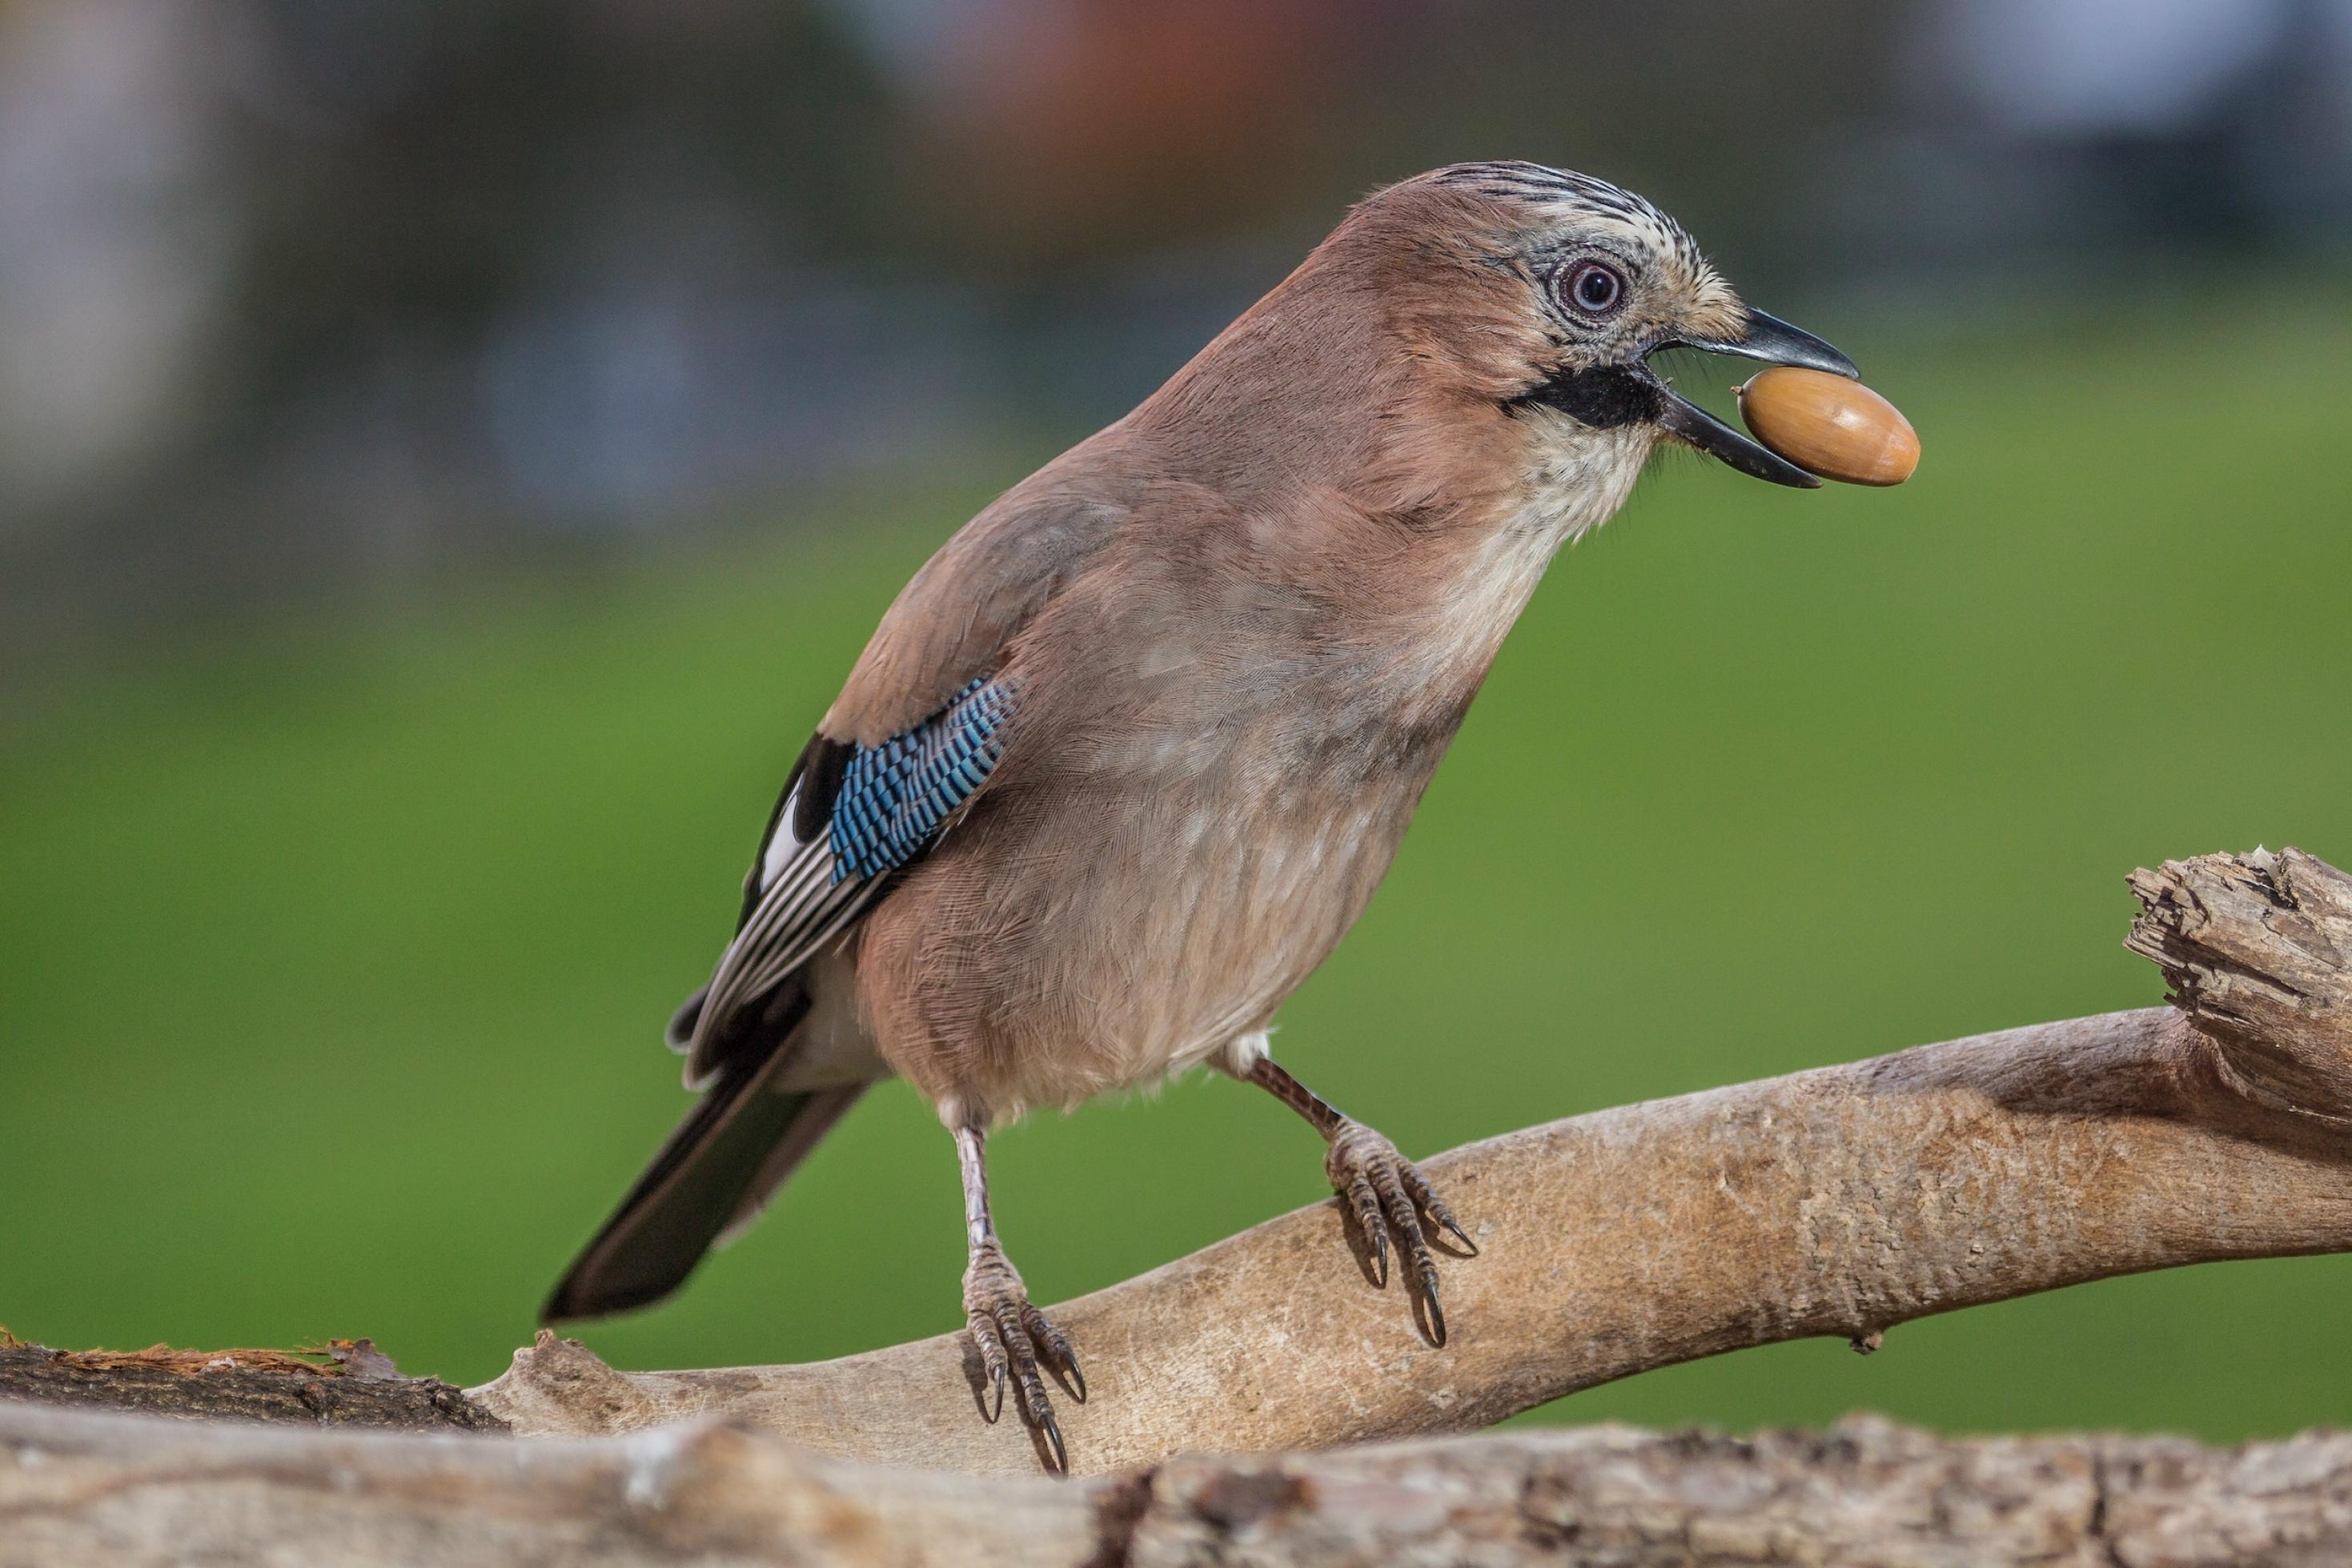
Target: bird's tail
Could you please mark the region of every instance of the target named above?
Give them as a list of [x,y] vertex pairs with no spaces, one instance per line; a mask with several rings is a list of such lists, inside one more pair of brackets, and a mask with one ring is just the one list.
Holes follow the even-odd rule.
[[668,1294],[686,1280],[713,1244],[750,1218],[866,1087],[862,1082],[801,1092],[774,1089],[797,1017],[770,1036],[775,1043],[764,1051],[742,1051],[727,1062],[598,1232],[578,1255],[541,1310],[541,1322],[551,1322],[605,1315],[649,1304]]

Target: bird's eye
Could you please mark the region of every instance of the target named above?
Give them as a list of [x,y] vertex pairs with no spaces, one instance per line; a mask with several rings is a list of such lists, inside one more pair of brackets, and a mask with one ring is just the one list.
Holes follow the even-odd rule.
[[1588,259],[1574,264],[1562,277],[1559,288],[1564,301],[1572,308],[1587,316],[1606,316],[1619,308],[1624,300],[1625,287],[1620,273],[1603,263]]

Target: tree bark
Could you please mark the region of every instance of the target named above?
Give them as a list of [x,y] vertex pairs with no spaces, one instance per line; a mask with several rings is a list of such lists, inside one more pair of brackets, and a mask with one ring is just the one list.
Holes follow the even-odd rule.
[[[1051,1310],[1086,1360],[1092,1400],[1056,1406],[1078,1471],[1125,1470],[1191,1450],[1275,1450],[1474,1429],[1575,1390],[1672,1363],[1802,1336],[1842,1335],[1865,1346],[1906,1320],[2113,1275],[2196,1262],[2352,1249],[2352,877],[2291,850],[2174,862],[2131,879],[2144,907],[2128,944],[2161,964],[2178,1005],[2024,1028],[1514,1132],[1423,1162],[1476,1239],[1482,1255],[1444,1269],[1452,1343],[1435,1351],[1418,1338],[1398,1289],[1374,1290],[1353,1266],[1335,1201],[1294,1212],[1131,1281]],[[827,1453],[924,1469],[1026,1474],[1038,1461],[1017,1421],[985,1426],[975,1414],[976,1360],[958,1333],[816,1364],[635,1374],[614,1372],[577,1343],[544,1335],[473,1397],[525,1434],[614,1434],[699,1415],[732,1416]]]
[[704,1421],[614,1438],[517,1443],[494,1438],[298,1431],[0,1405],[0,1568],[228,1562],[595,1565],[678,1563],[1069,1565],[1496,1563],[1543,1558],[1618,1565],[1803,1563],[1954,1568],[2008,1563],[2118,1568],[2205,1563],[2331,1565],[2352,1560],[2352,1436],[2313,1437],[2220,1451],[2176,1439],[2070,1437],[1950,1441],[1862,1417],[1819,1435],[1772,1433],[1749,1440],[1598,1427],[1263,1457],[1192,1457],[1118,1476],[1073,1481],[917,1474],[822,1457],[766,1434]]
[[196,1419],[213,1418],[406,1429],[506,1430],[505,1423],[438,1378],[402,1378],[390,1360],[363,1341],[337,1343],[313,1358],[265,1349],[185,1353],[159,1346],[138,1352],[65,1352],[33,1344],[0,1342],[0,1398],[116,1408]]

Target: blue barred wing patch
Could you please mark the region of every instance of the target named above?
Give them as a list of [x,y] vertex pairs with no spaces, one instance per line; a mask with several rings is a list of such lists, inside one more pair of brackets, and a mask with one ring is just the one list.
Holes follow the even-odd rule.
[[1002,756],[1012,715],[1012,692],[1005,683],[973,680],[939,714],[909,731],[874,747],[858,747],[845,768],[831,816],[830,840],[835,860],[832,881],[878,877],[909,862],[927,846],[947,818],[982,785]]

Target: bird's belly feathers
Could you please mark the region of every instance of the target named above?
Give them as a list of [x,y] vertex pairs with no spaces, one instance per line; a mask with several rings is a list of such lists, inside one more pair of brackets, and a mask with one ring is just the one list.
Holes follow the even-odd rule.
[[[1279,1005],[1328,956],[1362,911],[1392,857],[1410,802],[1307,793],[1304,790],[1274,790],[1281,799],[1236,807],[1232,801],[1194,803],[1172,840],[1180,848],[1160,859],[1151,892],[1138,899],[1104,888],[1100,950],[1086,961],[1097,977],[1118,987],[1098,1024],[1108,1066],[1120,1082],[1135,1082],[1192,1064],[1240,1036],[1264,1029]],[[1119,934],[1139,931],[1145,940],[1129,944]]]
[[973,821],[876,913],[865,939],[860,979],[887,1057],[936,1100],[976,1103],[999,1120],[1035,1105],[1071,1105],[1102,1092],[1160,1079],[1265,1026],[1281,1002],[1327,957],[1365,906],[1389,864],[1426,778],[1425,768],[1339,789],[1305,769],[1260,766],[1243,788],[1214,769],[1100,789],[1063,781],[1051,813],[1025,811],[1016,798]]

